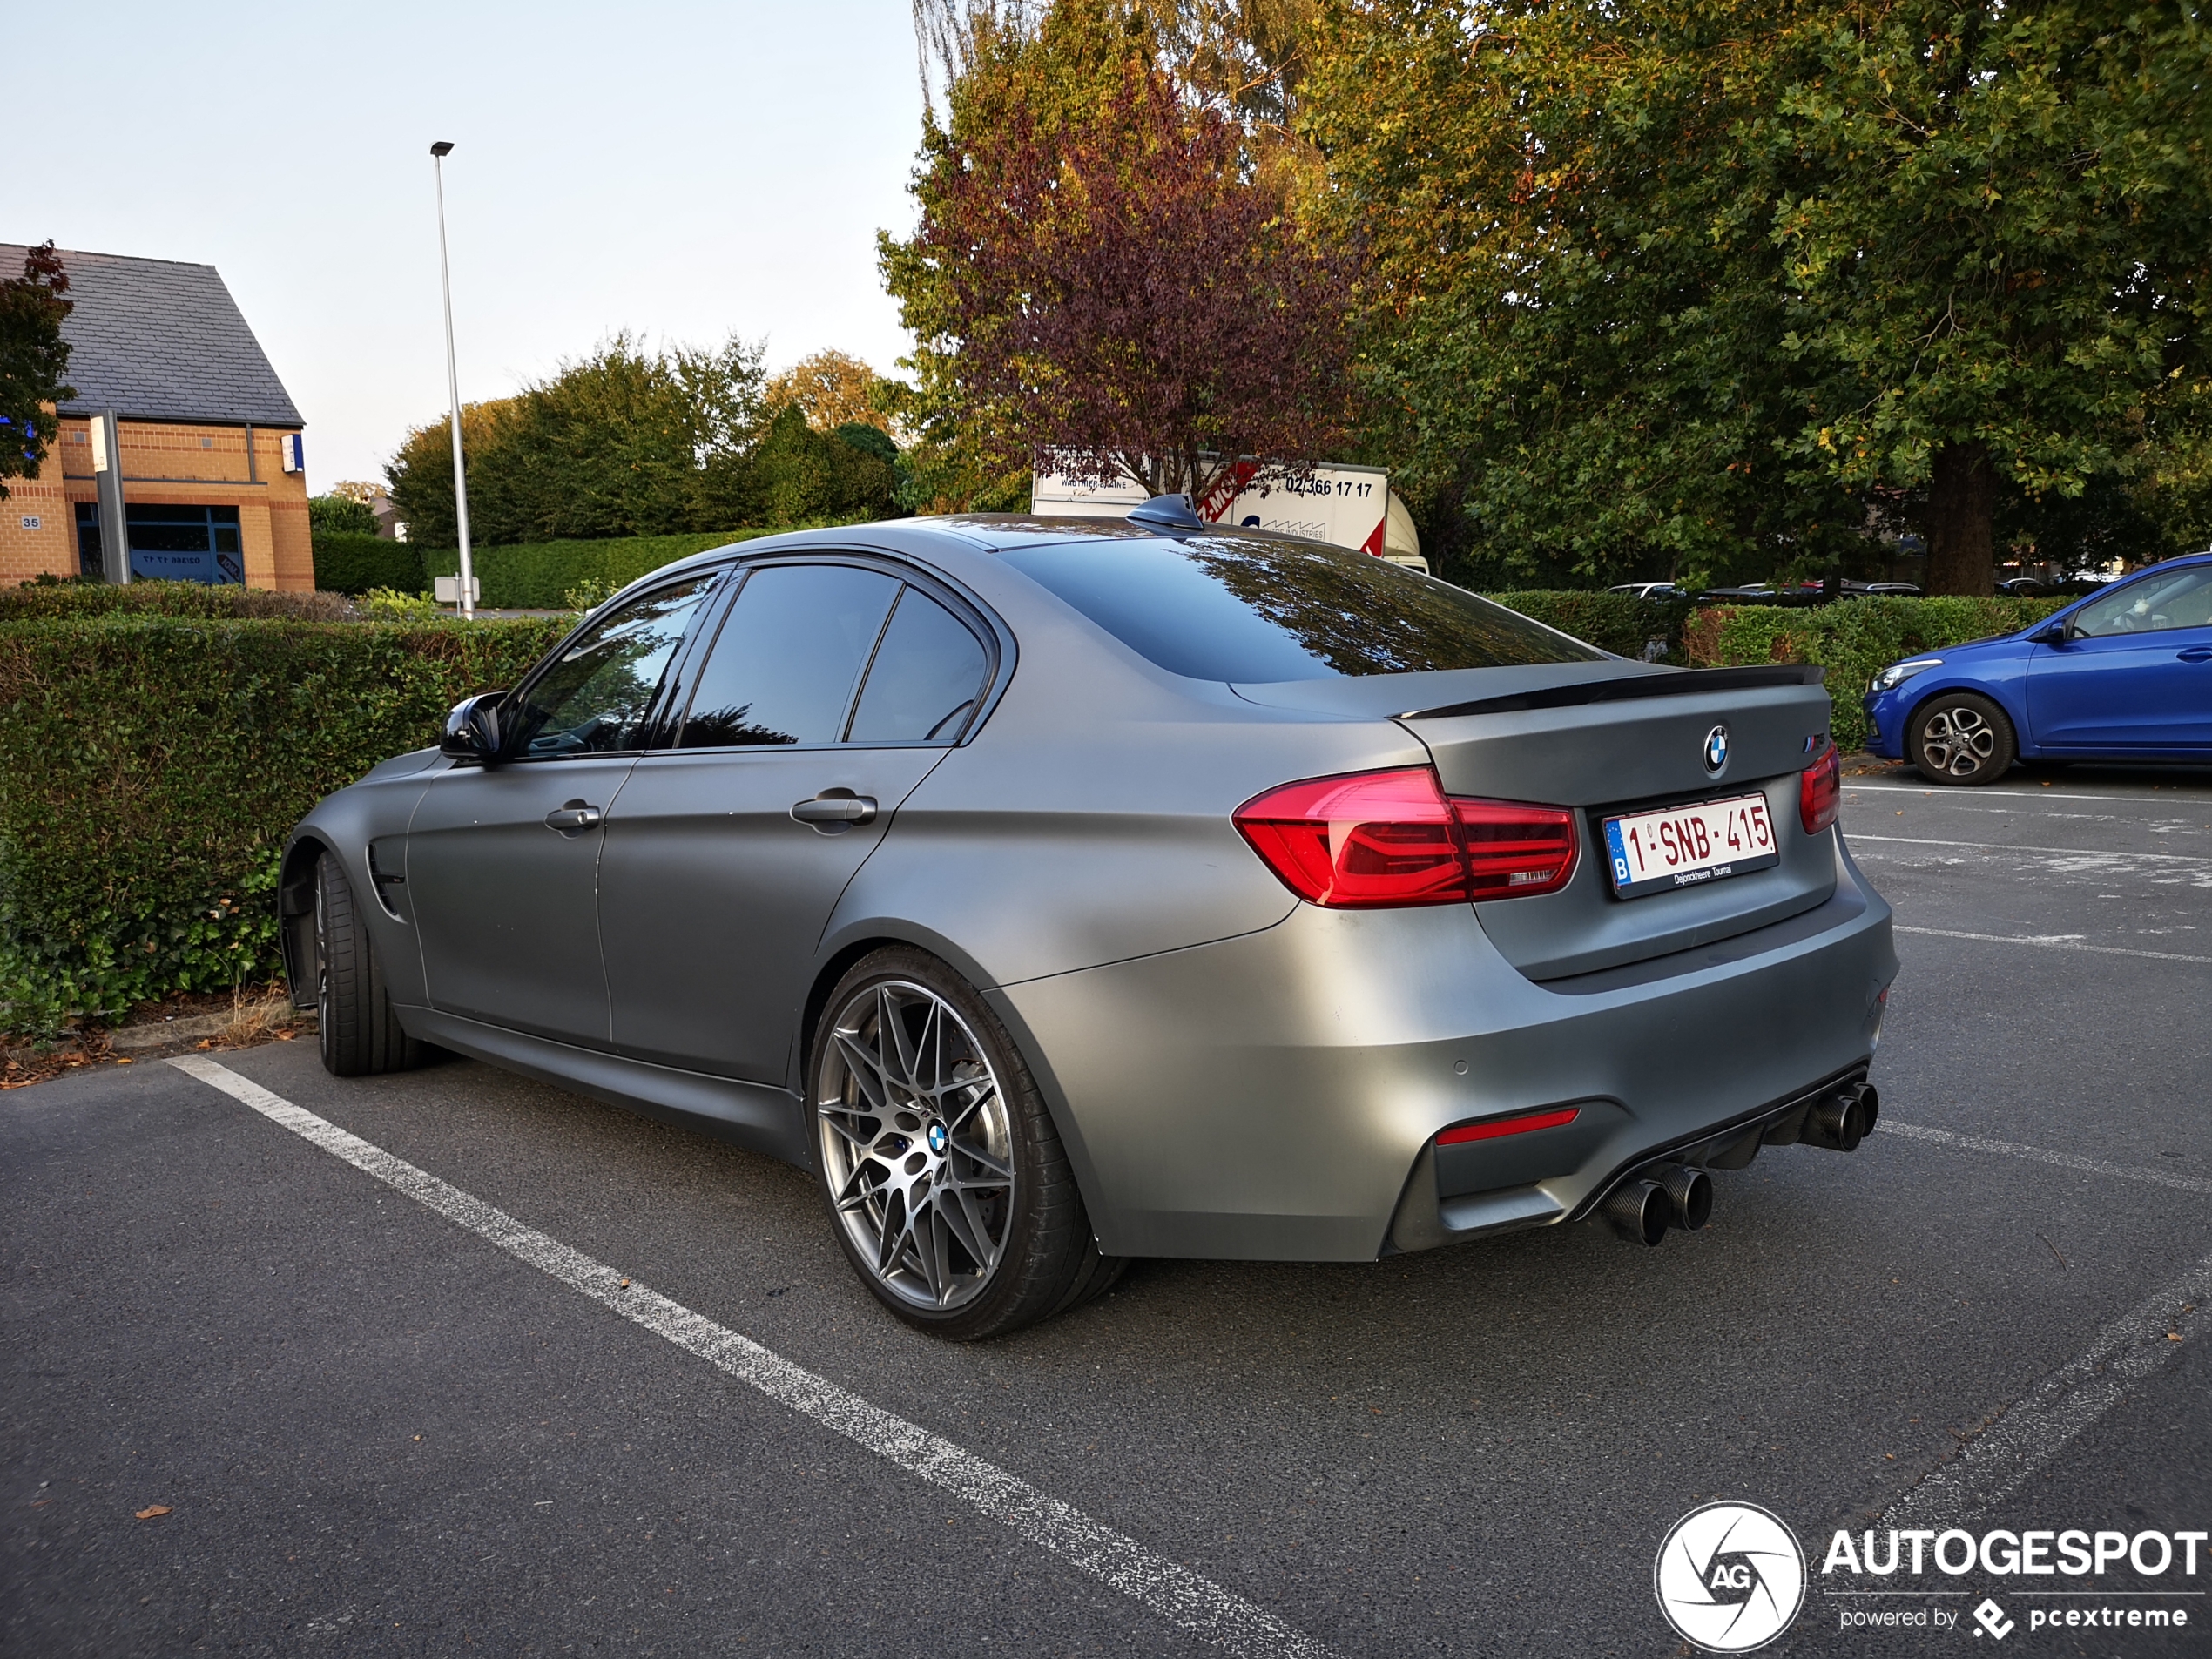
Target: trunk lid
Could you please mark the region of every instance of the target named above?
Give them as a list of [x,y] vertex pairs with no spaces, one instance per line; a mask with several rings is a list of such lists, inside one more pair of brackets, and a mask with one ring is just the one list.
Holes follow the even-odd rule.
[[[1568,886],[1555,894],[1485,901],[1473,907],[1487,936],[1509,961],[1534,981],[1558,980],[1693,948],[1788,918],[1826,901],[1835,887],[1831,834],[1805,835],[1798,817],[1798,777],[1828,738],[1831,710],[1820,669],[1791,666],[1682,671],[1620,662],[1237,686],[1239,696],[1272,706],[1398,719],[1429,749],[1447,794],[1575,808],[1581,855]],[[1622,900],[1613,892],[1602,822],[1608,816],[1757,793],[1764,795],[1779,856],[1776,866],[1687,887]],[[1707,739],[1716,726],[1726,728],[1726,760],[1716,772],[1705,765]]]

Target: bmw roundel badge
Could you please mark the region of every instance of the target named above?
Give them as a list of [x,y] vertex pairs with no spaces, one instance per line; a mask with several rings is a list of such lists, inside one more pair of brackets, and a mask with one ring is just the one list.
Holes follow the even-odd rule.
[[940,1154],[943,1153],[948,1143],[949,1137],[945,1126],[941,1122],[930,1123],[927,1134],[927,1139],[932,1151]]
[[1703,764],[1708,773],[1716,777],[1725,769],[1729,757],[1729,731],[1724,724],[1713,727],[1706,735],[1703,744]]

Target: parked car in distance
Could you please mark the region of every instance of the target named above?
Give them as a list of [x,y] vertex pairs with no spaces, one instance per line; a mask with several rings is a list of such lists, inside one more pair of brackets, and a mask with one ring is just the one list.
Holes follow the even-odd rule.
[[1791,1143],[1850,1151],[1875,1120],[1868,1072],[1896,964],[1888,907],[1852,862],[1836,826],[1840,774],[1819,668],[1674,669],[1622,660],[1462,590],[1345,548],[1200,521],[1175,496],[1112,520],[977,515],[784,534],[697,555],[647,577],[592,612],[513,689],[462,702],[440,746],[393,759],[313,809],[283,853],[280,909],[294,997],[320,1008],[323,1062],[341,1076],[410,1066],[435,1045],[711,1132],[815,1172],[826,1222],[861,1282],[896,1317],[949,1339],[1004,1333],[1096,1296],[1133,1256],[1357,1262],[1594,1217],[1645,1245],[1705,1221],[1718,1171]]
[[1671,598],[1676,596],[1678,590],[1674,583],[1666,581],[1622,583],[1608,588],[1607,592],[1617,594],[1629,594],[1645,599]]
[[1870,596],[1921,597],[1924,590],[1919,586],[1910,583],[1895,582],[1892,583],[1873,583],[1865,584],[1863,590]]
[[2085,597],[2040,623],[2006,636],[1922,654],[1887,665],[1874,676],[1862,704],[1870,719],[1869,750],[1885,758],[1908,759],[1931,781],[1943,785],[1980,786],[2000,779],[2014,760],[2212,760],[2212,554],[2166,561]]

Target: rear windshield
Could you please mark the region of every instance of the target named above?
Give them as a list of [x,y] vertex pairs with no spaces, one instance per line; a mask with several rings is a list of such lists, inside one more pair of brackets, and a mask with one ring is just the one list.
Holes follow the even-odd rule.
[[1005,550],[998,555],[1150,661],[1176,674],[1208,680],[1258,683],[1602,659],[1606,654],[1474,595],[1356,551],[1318,543],[1211,533],[1187,540],[1089,540]]

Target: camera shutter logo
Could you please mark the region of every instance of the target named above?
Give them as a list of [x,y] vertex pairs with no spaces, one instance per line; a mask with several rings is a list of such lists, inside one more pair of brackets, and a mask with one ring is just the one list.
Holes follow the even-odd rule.
[[1718,1501],[1695,1509],[1675,1524],[1661,1544],[1655,1565],[1655,1593],[1662,1614],[1677,1634],[1696,1647],[1715,1653],[1747,1653],[1765,1646],[1786,1631],[1803,1606],[1808,1570],[1802,1549],[1787,1526],[1773,1514],[1755,1505]]

